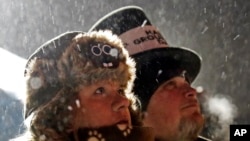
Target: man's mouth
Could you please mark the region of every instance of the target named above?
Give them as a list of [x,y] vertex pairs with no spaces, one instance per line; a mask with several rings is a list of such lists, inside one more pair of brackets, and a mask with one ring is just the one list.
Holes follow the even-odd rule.
[[181,108],[181,109],[194,108],[199,108],[199,106],[197,102],[189,102],[191,103],[184,104]]

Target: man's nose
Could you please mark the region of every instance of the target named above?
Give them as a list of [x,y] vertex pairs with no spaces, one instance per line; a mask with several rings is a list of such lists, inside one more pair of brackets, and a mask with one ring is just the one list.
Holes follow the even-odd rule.
[[185,97],[188,98],[195,98],[196,100],[197,96],[197,92],[196,89],[192,88],[193,87],[188,87],[187,89],[186,87]]
[[112,105],[113,110],[117,112],[118,111],[123,110],[128,108],[130,103],[129,99],[127,97],[120,94],[116,94],[115,99],[114,97],[114,101]]

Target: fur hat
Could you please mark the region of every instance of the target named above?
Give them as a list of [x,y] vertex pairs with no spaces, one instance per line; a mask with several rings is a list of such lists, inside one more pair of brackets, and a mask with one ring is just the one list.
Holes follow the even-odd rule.
[[[72,88],[77,92],[79,86],[92,84],[100,80],[108,80],[117,81],[129,91],[132,86],[135,75],[135,62],[129,57],[128,53],[124,48],[120,39],[109,31],[103,31],[83,33],[77,31],[75,32],[67,32],[49,41],[37,49],[37,50],[28,60],[25,71],[27,91],[27,97],[25,111],[25,118],[26,118],[39,107],[43,106],[56,97],[60,90],[67,88]],[[69,92],[70,97],[75,97]]]
[[158,30],[152,25],[150,21],[147,17],[142,8],[135,6],[126,6],[113,11],[106,15],[94,24],[90,30],[91,31],[96,30],[100,30],[109,29],[115,34],[119,35],[124,43],[126,48],[131,56],[135,59],[136,65],[136,78],[134,86],[134,93],[138,95],[142,103],[143,111],[145,109],[152,95],[157,88],[164,82],[175,76],[180,75],[184,75],[190,83],[194,81],[200,70],[201,64],[201,57],[194,51],[190,49],[183,47],[173,47],[169,46],[167,42]]

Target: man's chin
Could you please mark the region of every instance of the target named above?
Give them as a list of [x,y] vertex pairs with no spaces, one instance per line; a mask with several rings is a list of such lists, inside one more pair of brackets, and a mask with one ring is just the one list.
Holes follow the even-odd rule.
[[205,122],[203,115],[198,112],[194,113],[193,114],[188,116],[189,117],[184,117],[181,119],[179,127],[180,131],[181,133],[182,131],[183,136],[194,136],[194,137],[198,135],[202,129],[204,125],[204,120]]
[[198,110],[193,110],[191,111],[186,111],[182,113],[182,117],[185,118],[190,118],[196,120],[194,119],[200,120],[204,120],[204,118],[200,111]]
[[199,112],[195,112],[191,114],[188,118],[190,121],[191,122],[195,122],[193,123],[197,124],[197,126],[203,127],[204,125],[205,120],[203,115]]

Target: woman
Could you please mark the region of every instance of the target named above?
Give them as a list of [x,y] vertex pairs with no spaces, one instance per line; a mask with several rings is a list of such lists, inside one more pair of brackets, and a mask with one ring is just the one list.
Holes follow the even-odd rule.
[[127,140],[153,140],[151,128],[140,127],[140,122],[139,115],[136,103],[136,99],[131,92],[131,88],[135,77],[135,62],[129,57],[127,52],[124,48],[120,39],[115,35],[108,31],[99,31],[89,33],[71,32],[61,35],[51,40],[43,45],[29,58],[25,72],[27,91],[27,96],[25,104],[25,119],[29,123],[27,132],[23,137],[31,141],[81,141],[86,140],[90,141]]

